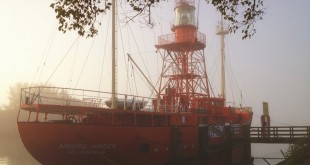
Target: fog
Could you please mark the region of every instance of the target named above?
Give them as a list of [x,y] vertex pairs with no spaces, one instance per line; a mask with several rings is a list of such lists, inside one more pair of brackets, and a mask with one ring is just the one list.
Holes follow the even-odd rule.
[[20,139],[16,123],[17,114],[17,110],[15,111],[11,111],[7,110],[9,111],[0,111],[0,161],[2,160],[4,165],[16,164],[20,164],[27,165],[25,164],[33,165],[38,164],[27,151],[22,143],[21,139]]
[[[227,68],[232,70],[227,75],[227,88],[237,84],[236,93],[227,90],[228,101],[252,107],[254,112],[253,125],[260,125],[260,116],[262,112],[262,101],[269,102],[269,108],[271,119],[271,125],[276,126],[281,125],[310,125],[310,36],[309,30],[310,24],[309,11],[310,1],[306,0],[293,1],[289,0],[265,1],[266,13],[262,21],[256,22],[257,33],[250,40],[242,40],[240,32],[226,37]],[[18,82],[41,83],[47,82],[56,86],[65,87],[76,87],[82,89],[109,91],[111,74],[109,70],[110,41],[106,39],[110,37],[107,29],[108,23],[100,27],[98,36],[92,46],[93,39],[80,39],[70,52],[59,70],[54,70],[77,37],[75,33],[70,32],[63,34],[57,31],[57,22],[54,11],[49,7],[52,0],[42,1],[32,0],[26,1],[20,0],[8,1],[0,0],[0,19],[3,23],[0,27],[0,106],[9,102],[8,88]],[[139,26],[132,26],[132,30],[127,26],[121,25],[123,41],[119,40],[119,67],[119,90],[126,93],[129,87],[121,83],[126,82],[125,62],[120,60],[128,53],[141,64],[139,50],[145,58],[145,65],[149,67],[151,78],[156,77],[160,69],[155,65],[159,63],[159,58],[154,47],[158,36],[171,33],[170,28],[170,23],[173,19],[173,0],[162,4],[154,11],[156,24],[154,30]],[[201,1],[199,20],[200,19],[199,31],[206,34],[207,42],[206,52],[208,72],[216,96],[219,92],[219,71],[218,67],[219,41],[215,33],[215,28],[220,18],[215,9]],[[27,161],[32,159],[22,146],[16,128],[16,110],[12,111],[0,111],[0,157],[4,152]],[[149,90],[141,80],[138,85],[138,92],[148,95]],[[103,17],[103,22],[109,20],[109,13]],[[279,150],[267,146],[263,148]],[[140,50],[136,49],[136,44],[140,46]],[[88,63],[84,63],[89,54]],[[132,39],[137,36],[136,42]],[[86,70],[81,71],[84,65]],[[156,82],[155,78],[151,81]]]
[[[310,23],[308,6],[310,2],[306,0],[294,1],[284,0],[280,1],[265,1],[266,13],[262,21],[255,22],[257,33],[250,39],[242,40],[242,35],[238,33],[226,36],[227,76],[227,87],[234,90],[227,89],[228,102],[233,102],[237,105],[249,106],[253,108],[254,113],[253,124],[259,126],[263,100],[269,103],[272,125],[310,125],[310,72],[309,57],[310,47],[310,35],[309,31]],[[85,89],[110,91],[111,84],[110,59],[110,37],[108,21],[111,13],[104,14],[98,36],[94,39],[87,39],[81,38],[76,42],[77,36],[75,32],[62,33],[57,31],[57,22],[54,12],[49,6],[52,1],[0,1],[0,19],[6,23],[0,26],[0,73],[1,77],[0,88],[0,105],[7,104],[9,87],[19,82],[25,82],[36,84],[47,82],[55,86]],[[157,25],[152,29],[139,25],[139,21],[128,24],[120,24],[119,35],[119,63],[118,78],[119,83],[118,90],[123,93],[127,93],[131,91],[138,91],[138,95],[149,96],[151,92],[140,78],[136,78],[136,87],[129,88],[126,78],[131,76],[125,69],[127,59],[125,55],[129,52],[142,69],[149,72],[152,82],[156,82],[160,69],[157,65],[161,61],[154,47],[158,36],[172,33],[170,28],[173,17],[173,1],[163,3],[154,10],[154,21]],[[209,77],[216,97],[219,93],[219,37],[214,33],[220,17],[213,7],[203,2],[199,8],[199,31],[205,34],[207,38],[206,57]],[[55,69],[65,55],[67,56],[56,71]],[[120,14],[124,19],[124,12],[121,8]]]

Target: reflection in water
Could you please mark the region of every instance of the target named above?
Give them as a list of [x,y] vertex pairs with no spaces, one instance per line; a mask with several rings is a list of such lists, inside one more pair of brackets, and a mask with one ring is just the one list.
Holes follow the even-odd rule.
[[[39,163],[25,150],[23,145],[20,145],[18,149],[18,147],[15,147],[9,150],[3,151],[0,152],[0,165],[39,165]],[[1,144],[3,142],[0,142],[0,146]],[[15,149],[15,151],[11,151],[14,149]]]
[[[288,148],[288,144],[253,144],[251,145],[252,149],[252,156],[255,158],[284,158],[284,157],[281,152],[281,150],[285,153]],[[267,160],[269,164],[274,165],[278,164],[279,163],[285,159],[265,159]],[[262,159],[254,159],[254,165],[269,165]]]
[[6,156],[1,156],[0,154],[0,165],[32,165],[37,164],[36,162],[21,160],[13,160]]
[[4,156],[0,156],[0,164],[3,165],[9,165],[9,161],[8,157]]
[[16,154],[15,154],[11,152],[5,152],[0,153],[0,165],[39,165],[39,163],[35,160],[32,157],[26,150],[20,148],[24,147],[22,146],[21,145],[19,149],[15,148],[16,150]]

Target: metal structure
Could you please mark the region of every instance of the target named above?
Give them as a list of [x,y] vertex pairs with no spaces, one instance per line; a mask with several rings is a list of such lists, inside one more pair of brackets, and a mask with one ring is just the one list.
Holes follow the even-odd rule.
[[216,34],[220,36],[221,46],[221,97],[225,99],[226,99],[226,93],[225,76],[225,41],[225,35],[229,34],[227,28],[224,27],[223,18],[221,18],[221,21],[217,27],[217,32]]
[[195,12],[194,1],[184,0],[177,0],[175,3],[175,20],[171,30],[175,33],[166,35],[159,36],[156,48],[163,51],[159,51],[164,61],[164,64],[162,70],[162,76],[159,88],[159,93],[166,91],[165,95],[160,96],[158,94],[158,99],[168,103],[170,105],[165,109],[168,111],[177,111],[190,112],[190,110],[198,107],[198,101],[205,102],[205,104],[210,97],[208,79],[205,64],[204,49],[206,45],[206,39],[205,35],[197,31],[198,28],[195,22]]
[[111,107],[115,109],[116,107],[117,96],[116,98],[117,90],[117,20],[116,22],[117,18],[117,0],[116,0],[112,2],[112,83],[111,81],[112,89],[112,95],[111,100],[112,104]]

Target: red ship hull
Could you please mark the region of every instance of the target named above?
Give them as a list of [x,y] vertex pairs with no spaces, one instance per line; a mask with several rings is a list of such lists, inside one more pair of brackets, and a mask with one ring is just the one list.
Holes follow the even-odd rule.
[[[200,164],[201,158],[199,158],[199,131],[198,127],[179,127],[179,146],[173,146],[173,139],[174,137],[173,128],[169,127],[132,127],[110,126],[75,124],[36,123],[24,122],[19,122],[18,127],[22,141],[27,149],[40,163],[45,164],[57,165],[62,164],[98,164],[102,165],[107,164],[116,164],[120,165],[125,164],[145,165],[174,164]],[[250,158],[246,156],[246,146],[234,147],[231,154],[235,155],[232,161],[238,164],[248,162]],[[225,152],[218,150],[203,156],[201,159],[208,158],[207,162],[211,164],[225,164]],[[220,137],[209,138],[208,143],[213,146],[222,146],[224,140]]]

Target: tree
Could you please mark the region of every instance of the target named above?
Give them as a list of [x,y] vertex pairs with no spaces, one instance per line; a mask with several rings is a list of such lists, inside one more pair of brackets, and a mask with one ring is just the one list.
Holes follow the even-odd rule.
[[286,153],[286,155],[287,159],[283,162],[283,165],[297,165],[295,164],[301,165],[305,165],[310,163],[310,157],[309,159],[310,151],[310,140],[309,138],[307,139],[298,141],[298,142],[294,144],[290,144],[288,149]]
[[[94,102],[87,102],[83,99],[86,97],[73,93],[77,90],[71,90],[70,88],[52,87],[52,85],[48,84],[38,83],[40,84],[32,84],[31,87],[29,83],[21,82],[19,82],[9,88],[9,103],[2,106],[3,110],[19,110],[20,104],[48,104],[63,105],[63,104],[75,106],[93,106]],[[26,96],[29,97],[27,103],[26,102]]]
[[[34,95],[40,93],[40,96],[42,100],[45,98],[53,98],[50,100],[62,99],[66,99],[72,101],[81,101],[79,100],[74,98],[60,88],[55,87],[55,88],[50,86],[52,85],[48,84],[36,84],[38,85],[33,84],[31,88],[31,91],[26,90],[23,92],[29,92]],[[30,84],[25,82],[19,82],[9,88],[9,103],[2,106],[3,109],[6,110],[18,110],[21,102],[23,98],[21,96],[21,90],[24,88],[29,88],[30,86]],[[25,93],[22,94],[25,95]]]
[[[97,35],[98,31],[95,26],[98,22],[98,15],[106,12],[111,9],[112,2],[113,0],[58,0],[50,5],[54,10],[56,14],[56,18],[59,22],[58,30],[64,32],[73,30],[77,31],[79,35],[83,36],[86,34],[87,37],[93,37]],[[252,37],[256,32],[254,25],[255,22],[262,19],[264,12],[263,4],[263,0],[204,0],[209,4],[213,5],[222,15],[224,19],[230,23],[229,31],[233,33],[240,29],[243,34],[243,39]],[[150,18],[151,12],[151,8],[166,0],[127,0],[127,2],[134,12],[135,10],[137,14],[133,17],[144,15],[147,15],[149,19],[148,23],[151,24]]]
[[21,88],[28,87],[29,85],[28,83],[22,82],[18,82],[20,83],[16,83],[13,87],[12,85],[9,89],[8,95],[9,93],[9,103],[4,105],[3,104],[3,109],[6,110],[18,110],[19,108],[20,100],[20,96]]

